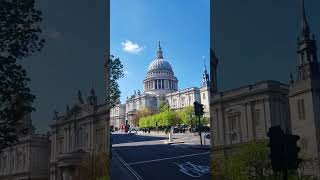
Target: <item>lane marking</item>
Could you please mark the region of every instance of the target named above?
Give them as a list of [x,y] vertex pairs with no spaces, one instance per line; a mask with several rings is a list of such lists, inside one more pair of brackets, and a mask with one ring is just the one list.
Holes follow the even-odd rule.
[[134,169],[130,167],[130,165],[123,160],[118,154],[118,153],[114,151],[114,154],[121,163],[135,176],[137,180],[143,180],[143,179]]
[[168,158],[164,158],[151,160],[136,162],[132,163],[127,163],[127,165],[133,165],[146,163],[155,162],[166,160],[177,159],[185,157],[189,157],[201,155],[208,154],[211,152],[203,152],[205,153],[200,153],[185,155],[173,157]]
[[181,172],[191,177],[200,177],[204,175],[205,174],[209,173],[210,169],[209,171],[209,166],[203,165],[205,166],[197,165],[196,165],[190,162],[178,163],[175,162],[180,169],[179,168],[180,172]]

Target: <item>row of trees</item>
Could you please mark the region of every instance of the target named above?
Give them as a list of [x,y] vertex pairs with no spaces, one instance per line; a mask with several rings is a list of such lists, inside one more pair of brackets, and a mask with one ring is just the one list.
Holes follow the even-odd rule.
[[[160,110],[157,112],[152,111],[146,108],[138,112],[136,117],[135,119],[140,128],[145,128],[164,127],[178,125],[197,125],[198,123],[198,118],[194,116],[194,110],[193,106],[186,107],[181,110],[176,112],[171,110],[169,106],[161,101],[160,106]],[[207,125],[209,121],[210,120],[206,117],[201,117],[200,121],[201,125]]]
[[[283,178],[281,173],[274,173],[272,169],[271,162],[269,156],[269,150],[268,143],[265,139],[264,141],[252,141],[246,144],[235,147],[236,151],[227,157],[223,156],[223,154],[220,158],[217,154],[215,158],[211,157],[213,160],[211,164],[212,177],[220,179],[229,180],[282,180]],[[319,180],[315,177],[305,175],[305,167],[310,164],[310,160],[305,160],[301,164],[298,171],[289,171],[289,180]]]

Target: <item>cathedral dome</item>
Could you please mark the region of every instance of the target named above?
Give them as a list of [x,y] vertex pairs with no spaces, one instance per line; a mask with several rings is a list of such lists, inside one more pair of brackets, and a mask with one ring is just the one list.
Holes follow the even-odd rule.
[[167,70],[173,72],[172,69],[172,68],[169,62],[164,60],[165,59],[156,59],[149,65],[148,69],[148,73],[149,71],[158,70]]
[[145,79],[144,80],[144,89],[146,93],[157,95],[169,93],[176,91],[177,91],[178,87],[178,81],[174,74],[173,70],[169,62],[165,60],[164,59],[162,55],[162,50],[159,42],[156,59],[151,62],[148,68]]

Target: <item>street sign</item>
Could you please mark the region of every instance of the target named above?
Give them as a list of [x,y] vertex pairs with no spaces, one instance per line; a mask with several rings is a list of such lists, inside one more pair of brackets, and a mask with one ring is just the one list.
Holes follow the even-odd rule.
[[210,133],[207,133],[205,136],[206,139],[210,139]]

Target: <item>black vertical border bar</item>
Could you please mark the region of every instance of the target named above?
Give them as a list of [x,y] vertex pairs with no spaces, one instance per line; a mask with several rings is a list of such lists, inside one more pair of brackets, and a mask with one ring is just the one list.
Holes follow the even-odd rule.
[[110,0],[105,0],[106,2],[106,21],[101,23],[105,23],[106,29],[106,41],[105,60],[105,65],[104,69],[105,73],[105,100],[107,108],[106,123],[106,150],[108,157],[108,179],[110,179],[111,155],[111,149],[110,122],[110,83],[109,85],[110,79],[110,70],[108,64],[109,66],[110,54]]
[[216,0],[210,0],[210,74],[209,97],[209,101],[210,127],[210,156],[209,154],[210,160],[210,179],[214,180],[213,174],[213,170],[212,168],[214,163],[213,156],[213,150],[214,140],[213,142],[214,134],[213,135],[214,128],[213,130],[214,125],[213,121],[214,115],[214,111],[212,101],[214,95],[213,90],[214,89],[213,84],[214,76],[214,70],[215,68],[213,66],[214,57],[213,53],[214,49],[214,25],[214,11],[213,13],[214,5],[214,1]]

